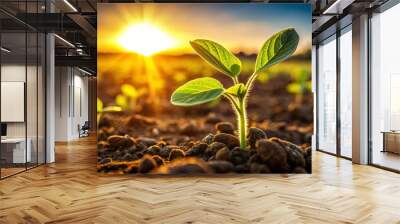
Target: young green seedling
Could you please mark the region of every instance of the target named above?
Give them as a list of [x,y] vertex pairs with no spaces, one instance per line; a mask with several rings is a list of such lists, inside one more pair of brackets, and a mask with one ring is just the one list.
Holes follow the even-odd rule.
[[289,93],[295,94],[295,101],[297,104],[301,104],[303,100],[303,96],[309,91],[311,90],[311,82],[312,81],[308,80],[309,76],[309,72],[307,70],[303,69],[304,70],[301,70],[299,74],[296,78],[295,82],[291,83],[287,86],[287,89]]
[[110,106],[104,107],[103,103],[100,98],[97,98],[97,125],[98,125],[104,112],[118,112],[122,111],[122,108],[119,106]]
[[121,87],[121,94],[118,94],[116,97],[115,101],[116,105],[121,107],[124,110],[132,110],[135,108],[137,99],[139,97],[140,93],[135,87],[129,84],[123,84]]
[[254,73],[249,78],[246,83],[241,83],[238,77],[241,71],[241,62],[236,56],[221,45],[215,42],[208,40],[200,39],[189,42],[194,50],[206,61],[216,69],[222,73],[233,79],[233,86],[226,89],[218,80],[210,77],[199,78],[192,80],[177,88],[173,93],[170,100],[173,105],[182,106],[192,106],[212,101],[222,96],[226,98],[230,101],[237,116],[238,125],[238,132],[241,149],[246,149],[247,125],[247,99],[250,91],[258,74],[264,71],[268,68],[288,58],[296,49],[300,38],[294,28],[288,28],[272,35],[263,45],[257,56]]

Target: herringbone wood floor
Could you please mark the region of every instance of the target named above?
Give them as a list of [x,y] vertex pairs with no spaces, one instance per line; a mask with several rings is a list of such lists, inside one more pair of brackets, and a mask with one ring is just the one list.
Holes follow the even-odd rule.
[[313,175],[264,175],[217,177],[164,178],[156,177],[111,176],[99,175],[95,170],[96,150],[94,139],[89,138],[81,141],[57,145],[57,163],[43,166],[19,175],[0,181],[0,223],[173,223],[337,223],[400,223],[400,175],[366,166],[353,165],[348,161],[317,152],[313,154]]

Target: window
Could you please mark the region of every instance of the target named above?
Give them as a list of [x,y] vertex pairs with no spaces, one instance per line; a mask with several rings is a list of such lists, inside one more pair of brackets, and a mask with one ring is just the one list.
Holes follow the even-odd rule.
[[371,19],[371,79],[370,117],[371,123],[370,131],[372,144],[371,153],[371,161],[373,164],[397,170],[400,170],[400,105],[399,101],[400,89],[400,66],[398,54],[400,51],[400,34],[396,28],[400,19],[400,4],[399,4],[379,14],[375,14]]
[[349,26],[341,31],[340,42],[340,60],[340,124],[340,154],[345,157],[352,158],[352,37],[351,26]]
[[336,67],[336,36],[334,36],[318,46],[318,57],[317,61],[318,65],[318,90],[317,94],[318,106],[318,149],[324,151],[332,153],[336,153],[336,134],[337,130],[336,125],[336,78],[337,74]]
[[[0,66],[0,89],[2,101],[0,107],[1,116],[2,136],[0,147],[0,178],[4,178],[37,166],[41,164],[45,163],[45,64],[45,35],[37,30],[32,28],[8,15],[0,12],[0,16],[9,23],[0,23],[0,45],[1,49]],[[40,6],[45,3],[41,1],[23,2],[21,1],[17,3],[21,11],[20,16],[23,16],[25,12],[30,13],[38,13],[42,12]],[[0,1],[0,6],[9,5],[15,5],[15,2],[4,2]]]

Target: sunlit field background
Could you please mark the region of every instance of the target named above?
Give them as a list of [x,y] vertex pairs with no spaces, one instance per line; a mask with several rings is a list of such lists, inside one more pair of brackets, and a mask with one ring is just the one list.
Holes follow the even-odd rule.
[[[176,55],[155,55],[150,58],[144,57],[139,54],[131,53],[106,53],[99,55],[98,59],[101,66],[101,71],[99,75],[99,84],[98,89],[100,98],[103,102],[105,106],[118,106],[125,110],[129,110],[139,113],[148,113],[152,110],[161,112],[169,106],[169,98],[172,92],[175,88],[192,79],[205,76],[210,76],[220,80],[230,85],[231,80],[214,69],[198,56],[194,54]],[[311,83],[310,76],[311,72],[310,52],[308,51],[303,54],[275,66],[260,74],[257,79],[259,85],[264,85],[271,81],[284,79],[288,82],[282,88],[281,92],[285,92],[289,95],[309,95],[311,88]],[[242,61],[242,72],[239,78],[245,80],[253,73],[256,55],[247,55],[243,54],[238,56]],[[126,103],[134,98],[135,103],[128,105]],[[305,88],[304,92],[301,91],[301,87]],[[269,97],[264,95],[267,102]],[[206,106],[212,107],[212,103]],[[128,91],[132,91],[132,96]],[[194,110],[193,107],[188,110]]]
[[[99,4],[98,39],[98,105],[100,114],[113,121],[117,130],[123,134],[160,138],[168,138],[165,136],[178,135],[196,139],[213,130],[213,120],[235,122],[235,116],[225,99],[193,107],[177,107],[170,104],[171,93],[179,86],[192,79],[207,76],[211,76],[221,81],[226,87],[232,85],[232,80],[220,73],[205,62],[191,49],[189,41],[200,38],[214,40],[233,52],[242,62],[242,70],[239,80],[243,82],[252,74],[258,50],[266,39],[275,32],[292,26],[300,34],[300,43],[294,55],[284,62],[272,67],[258,76],[257,82],[252,90],[248,105],[250,125],[269,130],[270,135],[275,135],[299,144],[310,145],[313,123],[313,98],[311,92],[311,19],[308,7],[300,7],[296,5],[277,5],[273,7],[260,4],[256,6],[248,4]],[[142,128],[126,128],[125,122],[138,114],[144,119],[149,119],[157,124],[150,129]],[[168,129],[171,122],[179,127],[176,133],[163,133],[164,128]],[[179,130],[191,125],[197,129],[187,133]]]

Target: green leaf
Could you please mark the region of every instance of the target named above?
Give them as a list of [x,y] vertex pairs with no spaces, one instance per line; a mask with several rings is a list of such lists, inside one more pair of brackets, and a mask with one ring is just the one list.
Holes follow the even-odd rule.
[[223,86],[218,80],[208,77],[200,78],[192,80],[188,82],[176,89],[173,93],[171,97],[171,102],[173,105],[184,106],[189,106],[196,105],[212,101],[216,99],[223,94],[224,90]]
[[258,73],[263,71],[269,67],[282,61],[288,58],[292,54],[294,53],[296,49],[299,42],[299,36],[294,28],[289,28],[281,31],[273,35],[265,42],[260,51],[256,59],[255,72]]
[[235,96],[240,97],[244,96],[245,92],[245,88],[244,84],[240,83],[238,84],[237,84],[229,88],[225,91],[227,93]]
[[208,40],[202,39],[198,39],[193,41],[189,41],[194,50],[206,61],[213,66],[219,71],[231,77],[236,77],[240,74],[241,68],[241,61],[233,54],[221,45],[215,42]]

